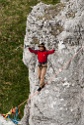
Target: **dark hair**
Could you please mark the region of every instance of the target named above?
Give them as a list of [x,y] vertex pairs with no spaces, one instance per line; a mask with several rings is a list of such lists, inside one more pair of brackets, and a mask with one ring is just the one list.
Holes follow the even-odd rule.
[[46,47],[44,46],[40,46],[44,48],[45,51],[46,49]]
[[44,50],[46,50],[46,47],[44,47]]
[[40,46],[45,47],[45,44],[44,43],[40,43],[38,46],[38,47],[42,47]]

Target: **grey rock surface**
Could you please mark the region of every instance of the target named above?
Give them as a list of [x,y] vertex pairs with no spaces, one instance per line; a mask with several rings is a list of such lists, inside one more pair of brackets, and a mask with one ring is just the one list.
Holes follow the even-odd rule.
[[16,125],[10,120],[8,120],[4,119],[0,114],[0,125]]
[[[75,125],[84,125],[84,71],[84,1],[82,0],[75,0],[63,1],[64,0],[60,1],[63,2],[54,6],[52,5],[46,5],[40,2],[37,6],[36,5],[28,16],[27,21],[26,33],[24,41],[24,45],[28,45],[31,47],[35,47],[33,48],[38,49],[38,43],[45,42],[47,49],[50,49],[55,48],[56,50],[55,54],[54,54],[48,58],[48,67],[46,77],[46,81],[49,83],[42,90],[40,93],[32,97],[31,102],[32,103],[28,103],[25,107],[24,116],[21,121],[20,125]],[[27,46],[26,48],[24,47],[23,59],[24,63],[28,68],[29,69],[30,89],[31,95],[36,92],[37,88],[39,88],[35,85],[38,83],[37,74],[37,63],[38,65],[37,59],[35,55],[29,52]],[[79,53],[73,58],[72,58],[74,54],[76,54],[79,50]],[[60,72],[63,66],[65,67],[64,68],[62,72]],[[83,49],[80,50],[80,49],[83,45]],[[71,58],[73,59],[69,62],[68,62]]]

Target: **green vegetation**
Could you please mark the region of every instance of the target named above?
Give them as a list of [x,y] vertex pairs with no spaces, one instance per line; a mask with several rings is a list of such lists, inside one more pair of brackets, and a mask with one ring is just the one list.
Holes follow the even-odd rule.
[[[12,107],[12,106],[16,106],[28,98],[29,89],[28,72],[27,68],[26,67],[23,63],[22,60],[23,48],[23,44],[25,32],[26,24],[26,19],[28,14],[31,10],[31,6],[36,5],[38,2],[38,0],[13,0],[0,0],[0,10],[1,8],[0,17],[0,113],[5,113],[9,111]],[[42,1],[48,4],[55,4],[60,1],[58,0],[44,0]],[[24,107],[21,107],[21,109],[22,111]]]
[[55,4],[59,3],[60,0],[39,0],[47,4]]

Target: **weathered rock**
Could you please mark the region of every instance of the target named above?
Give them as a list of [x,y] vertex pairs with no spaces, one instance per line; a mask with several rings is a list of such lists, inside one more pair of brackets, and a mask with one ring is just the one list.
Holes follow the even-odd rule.
[[[45,42],[47,49],[56,48],[56,53],[51,56],[49,56],[48,60],[48,68],[46,76],[46,81],[47,79],[48,83],[39,94],[34,96],[31,100],[31,103],[28,107],[28,103],[25,108],[24,116],[21,122],[22,125],[76,125],[84,125],[84,95],[83,97],[84,91],[84,47],[73,59],[73,55],[77,52],[78,52],[82,45],[84,46],[84,4],[83,0],[71,0],[66,2],[57,4],[56,6],[50,5],[46,5],[42,3],[40,3],[36,6],[34,7],[32,11],[29,15],[27,19],[27,25],[25,38],[24,43],[25,45],[29,45],[37,49],[37,45],[41,42]],[[30,87],[30,91],[32,95],[37,89],[36,83],[38,83],[36,68],[37,70],[37,62],[36,57],[35,55],[30,53],[27,48],[24,48],[23,58],[24,64],[28,67],[29,71]],[[65,64],[65,66],[64,70],[57,75],[55,74],[64,66]],[[72,57],[72,59],[68,64],[68,66],[66,62],[70,60],[71,59]],[[29,117],[29,121],[28,123],[28,119]]]
[[13,123],[11,120],[8,120],[4,119],[0,114],[0,125],[16,125],[14,124]]

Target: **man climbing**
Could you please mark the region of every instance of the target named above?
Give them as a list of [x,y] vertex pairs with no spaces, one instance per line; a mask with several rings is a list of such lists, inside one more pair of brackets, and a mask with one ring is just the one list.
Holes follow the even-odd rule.
[[38,59],[38,77],[40,81],[40,85],[37,91],[41,91],[41,89],[45,86],[44,79],[46,73],[47,67],[47,59],[48,55],[52,54],[56,51],[54,49],[50,50],[46,50],[45,44],[43,43],[42,43],[38,45],[39,49],[40,50],[35,50],[29,47],[29,51],[32,53],[36,54]]

